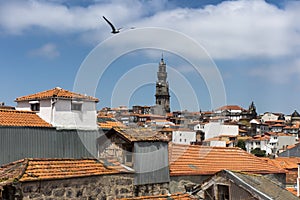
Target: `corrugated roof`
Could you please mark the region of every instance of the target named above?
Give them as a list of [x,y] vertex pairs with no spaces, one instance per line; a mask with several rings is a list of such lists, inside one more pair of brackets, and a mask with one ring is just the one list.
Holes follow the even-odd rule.
[[188,200],[197,199],[190,196],[192,195],[181,193],[174,193],[176,194],[167,195],[163,195],[149,196],[145,196],[129,198],[123,198],[120,200],[153,200],[151,199],[160,200]]
[[85,95],[72,92],[58,87],[45,91],[40,92],[33,94],[24,96],[16,98],[15,102],[30,100],[35,100],[53,98],[59,98],[76,99],[81,99],[93,101],[97,102],[100,100],[94,97],[88,96]]
[[211,147],[195,145],[181,145],[172,143],[169,147],[169,151],[170,173],[171,176],[188,175],[211,175],[223,169],[254,173],[262,174],[279,173],[285,173],[286,171],[269,164],[265,161],[239,148],[227,147]]
[[39,117],[35,112],[27,111],[10,110],[4,109],[0,109],[0,126],[10,126],[29,127],[52,127],[52,125],[48,123]]
[[96,159],[69,159],[65,158],[61,159],[57,158],[53,159],[49,158],[27,158],[29,159],[24,159],[7,164],[0,167],[0,185],[5,185],[17,180],[22,182],[27,181],[43,180],[58,179],[91,176],[95,175],[112,174],[117,174],[123,172],[130,172],[115,162],[105,161],[100,161]]

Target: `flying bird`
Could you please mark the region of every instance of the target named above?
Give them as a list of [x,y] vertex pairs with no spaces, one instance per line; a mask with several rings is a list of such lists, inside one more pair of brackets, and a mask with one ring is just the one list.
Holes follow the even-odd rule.
[[112,30],[111,33],[115,34],[119,33],[121,28],[116,29],[112,23],[106,18],[103,16],[104,20],[109,24]]

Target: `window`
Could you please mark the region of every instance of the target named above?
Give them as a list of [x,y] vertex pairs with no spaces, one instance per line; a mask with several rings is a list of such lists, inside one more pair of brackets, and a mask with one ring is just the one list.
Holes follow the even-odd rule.
[[82,103],[72,102],[71,106],[71,110],[74,111],[81,111],[82,109]]
[[210,200],[214,200],[215,199],[214,190],[213,186],[210,186],[209,188],[204,191],[204,196],[205,198],[204,199]]
[[34,111],[40,111],[40,103],[33,103],[35,104],[31,104],[31,110]]
[[131,146],[123,145],[123,150],[124,148],[123,155],[123,160],[124,164],[132,164],[133,159],[132,156],[132,148]]
[[229,200],[229,187],[226,185],[219,185],[217,186],[218,192],[218,199],[221,200]]
[[255,141],[256,145],[260,145],[260,142],[256,142]]

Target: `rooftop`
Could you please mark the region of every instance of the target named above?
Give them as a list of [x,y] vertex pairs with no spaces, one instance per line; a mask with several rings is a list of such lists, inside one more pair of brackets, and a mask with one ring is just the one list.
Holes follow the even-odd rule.
[[149,128],[128,128],[114,127],[116,128],[112,128],[107,134],[108,135],[115,133],[119,134],[121,137],[129,142],[146,141],[163,141],[167,142],[168,140],[168,138],[157,131],[153,130]]
[[0,109],[0,126],[9,126],[28,127],[52,127],[51,124],[48,123],[39,117],[35,112],[27,111],[10,110],[6,109]]
[[225,170],[221,172],[218,174],[222,173],[229,178],[235,182],[236,184],[245,189],[256,197],[255,199],[264,199],[283,200],[289,200],[298,199],[298,197],[293,194],[280,186],[271,180],[261,175],[245,173],[234,171]]
[[281,173],[285,173],[286,171],[278,168],[255,156],[239,148],[229,147],[211,147],[195,145],[188,145],[170,144],[169,148],[170,176],[189,175],[211,175],[221,170],[227,169],[228,170],[233,170],[252,173],[262,174]]
[[120,200],[153,200],[151,199],[158,200],[190,200],[195,199],[197,198],[192,198],[189,194],[179,193],[174,193],[176,194],[166,195],[149,196],[134,197],[132,198],[123,198]]
[[300,158],[298,157],[278,157],[274,159],[263,158],[267,161],[267,162],[279,168],[286,169],[296,169],[298,168],[298,164],[296,163],[300,163]]
[[57,87],[46,91],[44,91],[29,95],[16,98],[16,102],[22,101],[35,100],[46,99],[53,98],[57,98],[76,99],[81,99],[98,102],[99,101],[97,98],[76,93],[70,91]]
[[116,174],[129,171],[124,168],[116,162],[104,161],[100,161],[96,159],[69,159],[65,158],[61,159],[57,158],[53,159],[47,158],[28,158],[20,160],[1,166],[0,169],[0,186],[10,183],[17,180],[21,182],[29,181],[44,180],[59,179],[92,176],[97,175],[112,174]]
[[237,105],[226,105],[221,107],[220,107],[216,109],[216,111],[231,110],[246,110],[241,107]]

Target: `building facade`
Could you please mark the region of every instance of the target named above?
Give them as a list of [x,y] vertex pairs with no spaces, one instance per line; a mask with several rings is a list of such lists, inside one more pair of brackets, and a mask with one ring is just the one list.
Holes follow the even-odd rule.
[[44,91],[38,93],[20,97],[15,100],[17,103],[16,109],[18,110],[33,111],[40,117],[44,120],[49,123],[53,126],[60,129],[78,129],[97,130],[97,119],[96,104],[99,100],[93,97],[68,91],[58,87],[57,87],[50,90]]

